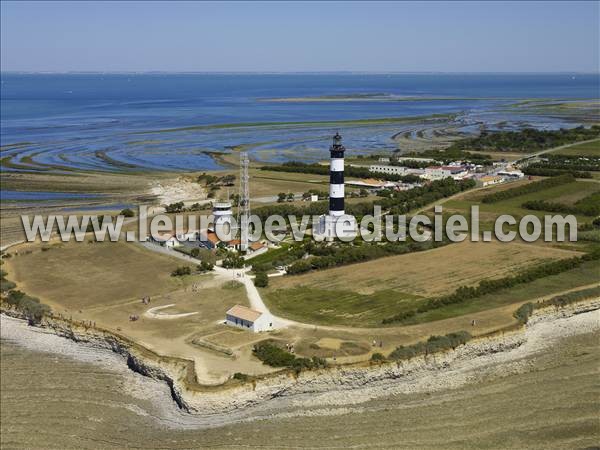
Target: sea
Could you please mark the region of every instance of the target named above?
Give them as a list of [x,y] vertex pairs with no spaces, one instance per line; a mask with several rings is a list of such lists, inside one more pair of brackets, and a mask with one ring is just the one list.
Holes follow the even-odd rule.
[[[596,99],[600,96],[600,78],[598,74],[353,74],[188,74],[142,73],[39,74],[1,73],[0,138],[4,171],[46,171],[97,170],[104,171],[153,170],[175,171],[220,169],[220,164],[215,154],[242,147],[251,152],[251,159],[274,162],[296,159],[314,162],[325,154],[329,137],[333,131],[342,131],[349,153],[396,149],[393,137],[399,132],[414,131],[415,124],[378,122],[377,119],[426,118],[437,117],[467,133],[482,125],[493,127],[499,124],[508,129],[526,126],[553,128],[576,126],[574,122],[549,115],[539,115],[514,106],[524,101],[554,99],[574,101]],[[355,123],[365,119],[376,119],[370,123]]]

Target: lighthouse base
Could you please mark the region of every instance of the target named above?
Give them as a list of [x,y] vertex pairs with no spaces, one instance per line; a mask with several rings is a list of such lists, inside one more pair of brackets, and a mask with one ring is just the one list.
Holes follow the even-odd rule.
[[331,241],[336,238],[345,241],[353,240],[358,234],[358,225],[355,217],[351,215],[334,215],[328,214],[319,216],[318,222],[313,227],[313,237],[318,240],[324,240]]

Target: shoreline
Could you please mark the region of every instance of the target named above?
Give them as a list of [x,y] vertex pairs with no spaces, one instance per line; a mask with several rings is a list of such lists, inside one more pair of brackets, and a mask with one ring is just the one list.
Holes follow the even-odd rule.
[[196,387],[192,368],[183,360],[157,355],[132,342],[106,332],[69,327],[55,321],[46,323],[44,327],[29,327],[21,320],[2,314],[2,337],[33,350],[63,354],[72,358],[100,364],[113,370],[144,376],[144,391],[162,392],[153,398],[159,411],[158,421],[169,427],[182,428],[210,428],[234,423],[259,420],[275,416],[326,415],[346,414],[348,407],[385,396],[424,392],[428,393],[455,388],[491,377],[502,377],[528,369],[527,358],[565,337],[598,331],[600,327],[599,314],[600,298],[581,302],[559,309],[551,308],[535,311],[527,326],[517,329],[500,331],[489,336],[475,339],[455,350],[409,360],[381,364],[337,366],[315,371],[302,372],[298,375],[285,371],[262,377],[254,377],[250,382],[242,383],[234,380],[218,387]]

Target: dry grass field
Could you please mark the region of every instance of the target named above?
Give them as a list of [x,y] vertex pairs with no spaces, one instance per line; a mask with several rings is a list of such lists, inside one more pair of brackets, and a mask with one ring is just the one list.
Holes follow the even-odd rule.
[[174,259],[151,252],[133,244],[118,242],[72,243],[54,243],[42,246],[34,244],[21,245],[10,251],[14,256],[5,260],[5,267],[10,279],[18,283],[19,287],[31,295],[38,297],[50,305],[58,305],[69,310],[78,310],[103,305],[119,303],[128,300],[135,300],[147,295],[153,296],[169,292],[182,286],[186,282],[170,276],[171,271],[182,264]]
[[[18,288],[50,305],[54,312],[77,321],[94,322],[96,326],[127,337],[156,352],[194,360],[199,381],[206,383],[224,382],[231,374],[241,370],[248,373],[262,373],[274,370],[250,357],[251,350],[247,345],[230,358],[192,344],[192,339],[230,330],[223,322],[227,310],[236,304],[248,305],[245,288],[229,289],[222,287],[229,280],[213,274],[172,277],[170,271],[187,263],[150,251],[134,244],[120,243],[54,243],[43,247],[33,244],[21,245],[11,250],[12,257],[6,259],[3,267],[8,273],[8,278],[16,282]],[[256,334],[241,331],[235,347],[240,347],[257,339]],[[158,317],[148,314],[149,308],[173,305],[157,311]],[[150,304],[145,306],[140,299],[150,295]],[[194,313],[184,317],[172,318],[168,315]],[[130,316],[138,316],[137,320],[131,321]]]
[[538,245],[492,242],[486,243],[465,242],[449,245],[428,251],[377,259],[373,261],[295,276],[277,278],[271,283],[272,289],[285,289],[299,286],[326,289],[351,290],[367,296],[383,289],[387,289],[419,296],[433,296],[447,293],[462,285],[472,285],[484,279],[499,278],[545,260],[572,257],[578,253]]
[[[396,256],[295,276],[273,278],[268,288],[262,290],[264,299],[276,314],[306,323],[317,323],[323,325],[366,327],[381,327],[383,319],[417,306],[426,299],[450,293],[460,286],[475,285],[482,280],[498,278],[509,275],[541,262],[574,256],[581,253],[547,246],[517,243],[474,243],[465,241],[428,251]],[[480,304],[468,311],[441,309],[428,320],[438,320],[486,310],[547,294],[544,292],[527,291],[505,302],[494,299],[487,304]],[[575,280],[574,286],[592,283],[588,268],[582,268],[583,275]]]

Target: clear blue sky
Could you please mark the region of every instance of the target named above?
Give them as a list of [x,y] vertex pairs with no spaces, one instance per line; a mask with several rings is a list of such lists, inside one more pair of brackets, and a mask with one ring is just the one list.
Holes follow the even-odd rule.
[[202,2],[16,2],[1,0],[1,70],[6,71],[362,71],[531,72],[574,71],[599,72],[599,2],[380,2],[297,2],[218,3]]

